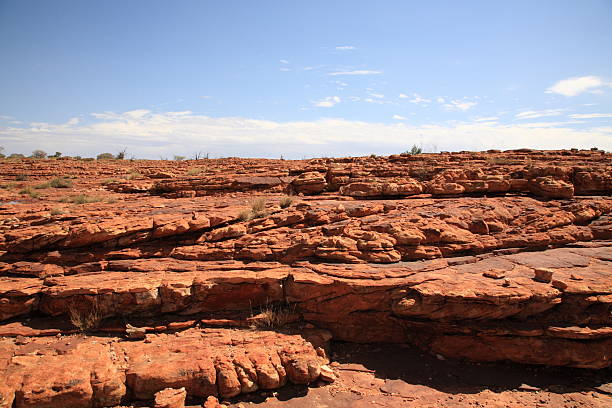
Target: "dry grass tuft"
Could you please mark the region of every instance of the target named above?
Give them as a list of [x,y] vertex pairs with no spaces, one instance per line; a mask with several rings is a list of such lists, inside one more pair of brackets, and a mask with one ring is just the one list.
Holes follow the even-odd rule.
[[279,204],[282,209],[290,207],[293,203],[293,197],[289,196],[284,196],[286,197],[281,198]]
[[34,188],[38,189],[55,188],[71,188],[72,186],[72,181],[68,179],[64,178],[57,177],[45,183],[43,183],[35,186]]
[[274,305],[268,304],[262,308],[258,314],[251,316],[251,329],[268,330],[274,330],[279,329],[296,320],[296,316],[295,305]]
[[52,216],[65,214],[66,212],[63,208],[57,207],[50,209],[50,215],[52,215]]
[[192,176],[198,175],[204,172],[205,170],[201,168],[192,168],[187,171],[187,175]]
[[26,194],[33,198],[39,198],[41,194],[40,193],[33,190],[32,188],[28,187],[19,191],[19,194]]
[[70,322],[81,332],[86,332],[97,328],[102,320],[102,314],[99,305],[95,299],[86,310],[80,309],[76,303],[71,303],[69,306],[69,314]]
[[77,204],[84,204],[89,203],[98,202],[102,201],[102,198],[98,197],[90,196],[83,194],[78,194],[80,195],[76,195],[62,198],[61,202]]
[[249,210],[245,210],[240,213],[238,217],[241,221],[250,221],[250,220],[263,217],[267,215],[266,209],[266,200],[262,198],[258,198],[251,202],[251,207]]

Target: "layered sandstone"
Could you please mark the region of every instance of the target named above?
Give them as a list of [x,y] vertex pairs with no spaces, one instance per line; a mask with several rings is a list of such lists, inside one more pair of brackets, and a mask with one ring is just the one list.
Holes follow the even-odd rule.
[[[325,341],[410,343],[441,356],[480,361],[499,361],[596,369],[609,367],[612,344],[612,175],[610,155],[600,151],[522,151],[473,153],[469,152],[299,161],[235,159],[185,161],[126,161],[28,160],[0,162],[6,188],[0,190],[0,323],[3,376],[17,379],[0,390],[8,406],[73,406],[105,406],[131,400],[180,400],[182,387],[188,398],[224,397],[278,387],[288,381],[301,384],[334,377],[326,367]],[[39,196],[20,192],[59,174],[73,177],[71,188],[38,188]],[[55,339],[49,336],[74,334],[74,316],[99,320],[84,336]],[[82,194],[97,199],[81,204],[64,199]],[[74,375],[57,369],[84,360]],[[282,324],[269,324],[269,315],[282,315]],[[183,376],[174,372],[178,366],[191,370]],[[16,175],[28,173],[26,181],[14,181]],[[260,370],[254,360],[272,364]],[[284,332],[260,331],[263,326]]]

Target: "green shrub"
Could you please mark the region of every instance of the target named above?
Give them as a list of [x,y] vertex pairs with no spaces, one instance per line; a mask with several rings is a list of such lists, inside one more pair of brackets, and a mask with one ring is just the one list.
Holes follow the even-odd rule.
[[97,160],[111,160],[115,159],[115,156],[111,153],[102,153],[97,155]]
[[404,152],[404,154],[416,155],[422,153],[422,147],[416,146],[418,145],[413,145],[411,149],[407,151]]
[[47,157],[47,153],[42,150],[34,150],[32,153],[31,157],[34,158],[39,159],[43,159]]

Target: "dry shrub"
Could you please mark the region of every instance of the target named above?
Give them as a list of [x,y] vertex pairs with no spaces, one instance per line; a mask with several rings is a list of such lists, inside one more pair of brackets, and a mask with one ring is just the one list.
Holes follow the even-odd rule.
[[286,197],[281,198],[279,204],[282,209],[287,208],[291,206],[293,202],[293,197],[289,196],[284,196]]
[[238,218],[243,221],[249,221],[253,219],[264,217],[266,214],[265,208],[266,206],[266,200],[262,198],[259,198],[252,201],[250,210],[245,210],[238,214]]
[[102,320],[102,314],[99,306],[97,300],[93,300],[85,310],[79,307],[79,305],[73,302],[68,306],[70,322],[81,332],[86,332],[97,328]]
[[280,305],[266,304],[260,311],[258,314],[251,316],[251,329],[270,330],[275,330],[284,327],[285,325],[294,321],[296,314],[295,305],[284,304]]
[[84,194],[81,194],[73,196],[61,198],[61,202],[63,202],[77,204],[84,204],[89,203],[98,202],[102,201],[102,198],[100,197],[89,196]]
[[198,175],[204,172],[205,170],[201,168],[192,168],[194,169],[190,169],[187,171],[187,175],[192,176]]
[[66,213],[66,212],[63,208],[57,207],[55,207],[50,210],[50,215],[61,215]]

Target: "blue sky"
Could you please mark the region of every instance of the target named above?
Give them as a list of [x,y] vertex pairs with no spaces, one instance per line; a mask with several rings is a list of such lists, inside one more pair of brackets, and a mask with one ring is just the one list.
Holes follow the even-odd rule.
[[126,148],[130,156],[153,158],[209,152],[211,156],[276,157],[294,158],[398,153],[420,143],[426,150],[475,150],[525,147],[544,148],[596,147],[612,149],[612,1],[558,1],[305,1],[64,1],[0,0],[0,145],[8,152],[30,153],[35,148],[72,155],[90,156],[105,151],[116,152]]

